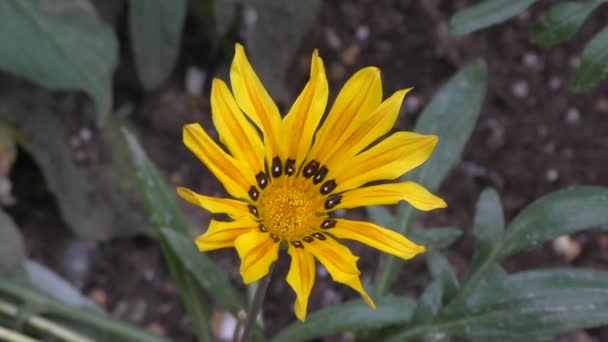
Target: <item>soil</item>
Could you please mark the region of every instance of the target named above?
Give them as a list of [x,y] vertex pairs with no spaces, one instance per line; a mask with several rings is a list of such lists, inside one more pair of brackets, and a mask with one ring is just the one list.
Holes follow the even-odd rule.
[[[602,171],[608,160],[608,80],[587,93],[573,93],[567,86],[576,59],[585,44],[608,20],[608,12],[596,11],[571,41],[547,50],[528,42],[530,25],[552,2],[543,2],[509,22],[463,37],[447,36],[445,24],[449,16],[474,1],[415,1],[363,0],[354,2],[324,1],[317,23],[304,40],[286,85],[293,100],[307,79],[311,51],[317,47],[326,64],[332,97],[352,73],[364,66],[375,65],[382,70],[385,95],[410,85],[416,88],[405,99],[397,129],[411,129],[421,110],[441,84],[468,61],[483,57],[488,66],[489,86],[482,112],[461,159],[437,193],[449,203],[448,208],[423,215],[419,227],[454,226],[464,229],[464,236],[445,252],[452,264],[461,275],[472,255],[471,223],[478,195],[486,186],[494,187],[501,195],[507,221],[532,201],[554,190],[573,185],[608,185],[608,173]],[[19,202],[8,210],[23,230],[31,257],[47,265],[69,279],[86,294],[116,317],[180,341],[193,340],[192,330],[156,243],[147,237],[124,238],[103,242],[78,241],[66,228],[36,166],[24,153],[20,153],[11,177]],[[197,120],[209,128],[209,104],[204,98],[198,106],[203,114],[191,112],[181,86],[185,61],[194,60],[198,51],[184,51],[178,70],[162,92],[140,96],[127,91],[117,93],[117,106],[122,101],[135,101],[138,107],[131,120],[147,150],[173,185],[185,185],[207,194],[221,194],[220,186],[198,161],[181,145],[181,125]],[[574,235],[572,240],[581,247],[581,253],[569,261],[557,253],[549,243],[507,259],[504,264],[508,272],[557,265],[571,265],[608,269],[608,226]],[[266,326],[271,334],[295,320],[290,307],[294,297],[283,279],[288,269],[288,258],[279,258],[265,306]],[[353,291],[332,282],[328,275],[320,275],[310,298],[309,312],[357,296]],[[423,261],[419,258],[405,265],[393,291],[399,295],[416,296],[428,279]],[[244,289],[238,273],[238,260],[233,250],[210,253],[226,269],[236,285]],[[361,257],[359,265],[366,280],[374,275],[378,252],[353,244],[353,252]],[[608,341],[608,326],[563,336],[564,342],[592,338]],[[189,222],[202,230],[209,218],[204,212],[183,204]],[[79,268],[69,263],[75,253],[85,261],[86,268]],[[131,72],[126,55],[118,72]],[[116,76],[116,89],[126,89],[120,82],[129,76]],[[364,212],[355,211],[352,215],[359,218]],[[339,340],[346,337],[334,336],[327,340]]]

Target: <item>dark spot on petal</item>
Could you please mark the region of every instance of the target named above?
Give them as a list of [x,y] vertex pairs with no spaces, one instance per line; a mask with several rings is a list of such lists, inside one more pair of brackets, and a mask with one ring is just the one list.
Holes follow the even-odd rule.
[[310,243],[314,241],[314,240],[311,236],[307,236],[303,238],[304,241],[308,243]]
[[320,191],[321,194],[326,195],[332,192],[337,186],[335,180],[330,180],[328,181],[327,181],[321,186]]
[[291,159],[287,159],[285,165],[285,174],[289,176],[293,175],[295,172],[295,160]]
[[248,210],[249,208],[250,213],[257,217],[258,217],[258,211],[256,206],[252,205],[248,205]]
[[328,210],[331,209],[338,205],[341,201],[342,196],[340,195],[332,195],[326,199],[324,207]]
[[251,186],[249,191],[248,192],[248,193],[250,197],[253,201],[257,201],[258,197],[259,197],[259,193],[258,189],[254,186]]
[[329,220],[324,220],[322,224],[321,223],[321,228],[324,229],[328,229],[332,228],[336,226],[337,221],[332,219],[327,219]]
[[316,184],[320,183],[326,176],[328,172],[328,171],[327,167],[323,166],[315,173],[315,174],[313,178],[313,183]]
[[319,163],[313,160],[306,165],[302,172],[303,176],[306,178],[310,178],[317,171],[319,167]]
[[266,227],[262,224],[261,223],[258,227],[261,232],[266,232],[268,231]]
[[291,242],[294,247],[299,248],[303,248],[303,246],[301,242],[299,241],[293,241]]
[[264,172],[261,172],[257,174],[256,177],[257,182],[261,189],[264,189],[268,184],[269,180],[267,176]]
[[280,240],[280,238],[279,238],[275,235],[274,234],[270,234],[270,236],[275,243],[279,242]]
[[272,161],[271,172],[272,176],[275,177],[275,178],[280,176],[282,172],[282,165],[281,161],[279,157],[274,157]]
[[320,233],[313,233],[312,236],[317,239],[320,240],[326,240],[326,239],[325,235],[324,235]]

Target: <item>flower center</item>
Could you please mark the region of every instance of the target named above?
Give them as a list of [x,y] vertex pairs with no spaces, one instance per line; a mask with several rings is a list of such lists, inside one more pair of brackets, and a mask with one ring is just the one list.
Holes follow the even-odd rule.
[[314,191],[310,180],[299,177],[287,177],[283,176],[273,180],[261,194],[258,203],[259,216],[266,229],[280,239],[286,241],[295,241],[313,233],[315,227],[320,227],[326,215],[320,212],[323,208],[324,199],[318,192]]

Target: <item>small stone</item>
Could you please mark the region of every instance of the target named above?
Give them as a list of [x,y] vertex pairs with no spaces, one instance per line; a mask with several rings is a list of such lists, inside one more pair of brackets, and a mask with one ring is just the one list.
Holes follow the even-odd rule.
[[342,45],[342,44],[341,40],[338,35],[333,28],[329,27],[326,27],[324,31],[326,41],[329,47],[334,50],[338,50]]
[[366,40],[369,37],[370,31],[369,27],[366,25],[361,25],[359,26],[358,26],[355,32],[355,36],[357,40],[362,41]]
[[412,113],[416,112],[419,108],[421,104],[421,101],[419,97],[414,95],[410,95],[405,98],[405,108],[408,113]]
[[[212,313],[211,324],[212,331],[216,338],[220,341],[229,341],[233,340],[233,335],[235,331],[237,324],[237,319],[229,313],[225,311],[218,309],[214,309]],[[242,319],[245,320],[247,314],[243,311]],[[239,312],[239,316],[241,316],[241,312]]]
[[608,98],[601,98],[597,100],[595,104],[595,109],[601,112],[605,112],[604,113],[608,112]]
[[107,295],[106,291],[100,288],[94,288],[89,292],[88,297],[96,304],[101,307],[105,307],[107,303]]
[[91,130],[87,128],[83,128],[79,133],[80,137],[82,140],[82,141],[86,143],[91,141],[92,137],[92,132]]
[[568,63],[570,67],[574,68],[578,66],[580,62],[580,58],[577,56],[573,56],[569,58]]
[[570,125],[574,125],[579,123],[580,121],[580,113],[578,109],[573,107],[570,107],[566,112],[565,118],[565,122]]
[[523,80],[519,80],[512,85],[512,92],[516,97],[523,98],[527,96],[529,91],[527,82]]
[[350,66],[354,64],[360,52],[360,46],[357,44],[353,44],[344,50],[342,54],[342,60],[346,65]]
[[554,182],[558,180],[559,176],[559,174],[557,170],[553,168],[552,168],[548,170],[547,169],[546,176],[547,181],[552,182]]
[[569,262],[573,260],[580,255],[581,251],[581,246],[579,242],[571,238],[570,236],[564,235],[554,239],[552,245],[555,252]]
[[185,80],[185,87],[186,91],[189,96],[201,96],[203,91],[204,86],[206,81],[206,72],[196,66],[191,65],[187,68]]
[[549,89],[554,91],[560,88],[562,84],[562,79],[557,76],[552,76],[549,78],[548,85]]
[[79,135],[75,135],[70,137],[69,142],[70,146],[75,149],[81,146],[83,144]]
[[329,69],[329,78],[332,80],[339,80],[343,79],[346,73],[346,69],[339,63],[332,63]]
[[166,331],[163,325],[158,322],[151,322],[146,326],[146,330],[158,336],[164,336],[166,335]]
[[153,269],[147,268],[149,269],[144,270],[143,274],[143,278],[148,281],[152,281],[154,279],[155,275],[155,273]]
[[528,67],[537,67],[539,64],[539,59],[537,54],[529,52],[523,56],[523,64]]

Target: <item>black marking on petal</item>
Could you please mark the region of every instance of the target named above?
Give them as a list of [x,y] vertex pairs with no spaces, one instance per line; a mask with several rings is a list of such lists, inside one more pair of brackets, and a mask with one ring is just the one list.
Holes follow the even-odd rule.
[[327,181],[321,186],[320,191],[321,194],[326,195],[332,192],[337,186],[337,185],[334,179]]
[[293,175],[295,172],[295,160],[291,159],[287,159],[285,165],[285,174],[289,176]]
[[271,233],[270,236],[275,243],[279,242],[280,240],[280,238],[279,238],[275,235]]
[[253,201],[257,201],[258,197],[259,197],[259,193],[258,189],[254,186],[251,186],[249,191],[248,192],[248,193],[250,197]]
[[313,178],[313,183],[316,184],[320,183],[326,176],[328,172],[328,171],[327,167],[323,166],[318,169]]
[[265,228],[264,224],[259,224],[259,226],[258,227],[261,232],[266,232],[268,231],[266,227]]
[[313,233],[312,236],[317,239],[322,241],[328,239],[321,233]]
[[314,240],[311,236],[307,236],[303,238],[304,241],[308,243],[310,243],[314,241]]
[[303,244],[299,241],[293,241],[291,242],[294,247],[299,248],[303,248]]
[[329,229],[335,227],[337,223],[337,221],[332,219],[327,219],[322,222],[321,227],[323,229]]
[[258,211],[256,206],[252,205],[248,205],[248,208],[251,214],[257,217],[258,217]]
[[256,180],[261,189],[264,189],[268,184],[269,180],[267,176],[264,172],[259,172],[256,176]]
[[275,177],[275,178],[280,176],[282,172],[282,164],[280,159],[277,155],[277,157],[274,157],[272,161],[271,172],[272,176]]
[[342,196],[340,195],[331,195],[326,199],[324,207],[325,207],[325,209],[329,210],[333,208],[338,205],[341,201]]
[[309,178],[315,174],[319,167],[319,163],[313,160],[306,165],[302,172],[302,173],[305,178]]

